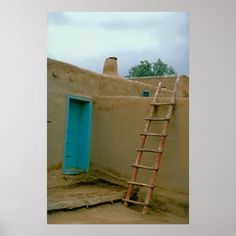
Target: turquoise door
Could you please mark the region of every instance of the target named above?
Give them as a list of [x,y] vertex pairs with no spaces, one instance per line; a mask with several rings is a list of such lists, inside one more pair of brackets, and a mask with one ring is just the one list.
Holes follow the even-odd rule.
[[62,170],[64,174],[77,174],[81,172],[87,171],[89,170],[90,148],[91,112],[91,100],[87,98],[74,96],[68,96],[67,99],[66,125],[65,135],[64,154],[63,166]]

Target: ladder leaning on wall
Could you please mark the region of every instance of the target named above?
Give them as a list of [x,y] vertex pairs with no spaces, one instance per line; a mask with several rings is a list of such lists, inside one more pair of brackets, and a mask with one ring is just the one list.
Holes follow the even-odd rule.
[[[158,102],[160,94],[162,87],[162,82],[159,82],[152,102],[150,111],[148,117],[145,118],[146,122],[144,132],[140,134],[140,148],[136,149],[138,153],[135,162],[132,166],[132,170],[131,177],[130,181],[128,181],[128,187],[126,195],[123,200],[126,206],[130,203],[144,206],[143,211],[144,214],[148,213],[149,208],[153,190],[154,190],[157,174],[160,165],[161,157],[164,147],[167,135],[169,124],[175,103],[176,99],[176,93],[180,77],[181,76],[177,75],[175,83],[174,88],[172,92],[171,98],[169,102]],[[136,201],[130,199],[132,194],[133,188],[134,186],[138,186],[147,188],[146,197],[144,202]],[[151,176],[149,184],[144,183],[136,182],[137,174],[139,169],[145,169],[151,171]],[[150,167],[151,166],[142,165],[141,162],[143,152],[148,152],[156,154],[155,163],[154,161],[154,166]],[[145,144],[147,136],[160,137],[157,149],[153,149],[145,148]],[[152,121],[156,122],[160,121],[163,122],[163,130],[159,133],[154,133],[148,132]],[[153,117],[153,112],[161,106],[168,106],[169,108],[165,117]]]

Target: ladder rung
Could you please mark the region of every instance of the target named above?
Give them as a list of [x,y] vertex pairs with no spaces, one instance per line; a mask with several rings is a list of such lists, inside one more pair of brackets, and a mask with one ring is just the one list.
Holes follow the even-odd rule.
[[170,117],[157,118],[147,117],[146,116],[145,120],[158,121],[163,121],[170,120]]
[[150,152],[157,153],[161,153],[164,151],[160,150],[148,149],[143,148],[143,149],[138,148],[140,149],[136,149],[136,151],[145,152]]
[[159,102],[161,103],[155,102],[157,103],[151,103],[151,105],[160,106],[170,105],[174,105],[174,103],[172,102]]
[[153,188],[154,188],[154,186],[143,183],[136,182],[130,181],[128,181],[128,184],[136,185],[144,187]]
[[[146,123],[144,132],[139,135],[142,135],[141,141],[139,148],[135,150],[139,152],[135,164],[130,165],[134,168],[132,171],[131,177],[131,181],[128,181],[128,190],[125,199],[121,199],[126,202],[125,203],[126,206],[128,206],[128,203],[132,203],[136,204],[143,205],[143,213],[146,214],[150,205],[153,190],[156,186],[154,185],[159,167],[160,158],[163,151],[165,138],[168,133],[168,123],[171,118],[175,103],[178,84],[180,77],[181,76],[177,76],[173,91],[166,88],[164,89],[171,91],[172,93],[171,99],[168,100],[168,102],[159,102],[158,97],[159,93],[162,88],[162,82],[159,82],[152,102],[151,103],[152,106],[148,117],[145,117],[145,120],[149,120]],[[130,200],[130,196],[131,196],[133,185],[137,185],[139,186],[148,188],[147,190],[146,200],[143,202],[138,201]],[[150,181],[151,184],[136,182],[136,175],[138,171],[138,168],[152,170],[152,173]],[[154,166],[148,166],[139,164],[141,160],[142,152],[150,152],[157,153],[156,156],[157,160]],[[146,148],[144,146],[146,140],[146,136],[150,136],[165,137],[161,139],[158,147],[153,147],[157,149],[157,150]],[[148,131],[151,121],[165,121],[163,130],[158,133],[153,133]],[[153,106],[169,106],[169,111],[164,116],[166,117],[152,117],[157,107]]]
[[175,89],[164,87],[160,88],[163,89],[168,90],[173,92],[174,90]]
[[157,133],[151,133],[145,132],[147,133],[142,133],[139,135],[150,136],[155,136],[160,137],[167,136],[167,134]]
[[123,201],[125,201],[129,203],[132,203],[145,206],[148,206],[149,204],[142,202],[132,200],[128,199],[123,199]]
[[137,168],[139,168],[151,170],[158,170],[158,168],[146,166],[144,165],[133,164],[130,166]]

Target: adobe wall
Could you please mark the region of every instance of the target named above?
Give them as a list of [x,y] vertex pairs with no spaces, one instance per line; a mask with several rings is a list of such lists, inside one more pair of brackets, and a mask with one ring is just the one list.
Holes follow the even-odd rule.
[[[48,75],[47,88],[48,96],[47,100],[48,120],[47,144],[48,168],[54,168],[60,166],[63,160],[64,146],[64,140],[66,109],[66,95],[73,95],[91,97],[93,102],[92,113],[91,146],[91,164],[120,174],[128,179],[130,175],[131,169],[130,165],[134,162],[138,140],[138,134],[144,130],[144,118],[147,114],[150,108],[149,104],[153,98],[140,97],[141,90],[150,90],[152,95],[156,89],[157,80],[154,79],[155,86],[139,82],[126,80],[118,76],[107,76],[89,71],[64,63],[48,59]],[[181,91],[178,97],[173,119],[172,119],[161,166],[158,178],[158,185],[173,190],[188,193],[188,97],[184,96]],[[170,93],[167,88],[162,94],[164,100],[169,98]],[[145,163],[152,165],[151,157],[147,156],[146,160],[150,159],[150,163]],[[145,179],[150,179],[146,174]],[[157,144],[152,140],[153,144]]]
[[121,77],[117,76],[105,75],[92,72],[69,64],[54,60],[48,58],[47,69],[47,144],[48,168],[60,166],[63,159],[64,139],[64,134],[66,119],[65,121],[66,113],[66,95],[73,95],[91,97],[91,98],[96,95],[109,95],[113,96],[120,95],[126,96],[135,95],[139,96],[144,88],[145,89],[150,90],[152,95],[155,91],[155,87],[151,85],[146,85],[142,83],[129,81]]
[[50,59],[48,59],[48,63],[47,67],[48,69],[47,73],[48,79],[48,95],[53,90],[59,93],[67,93],[78,94],[86,96],[102,95],[121,96],[119,95],[128,96],[140,96],[142,89],[150,90],[151,94],[154,94],[156,87],[152,85],[146,84],[141,83],[136,81],[130,81],[119,76],[111,75],[100,74],[65,63]]
[[[154,76],[150,77],[141,77],[137,78],[133,77],[134,78],[129,78],[130,81],[138,81],[143,83],[152,85],[156,86],[159,82],[162,82],[162,86],[168,88],[166,89],[170,89],[174,87],[175,80],[176,76]],[[180,75],[179,88],[180,88],[177,92],[177,96],[184,97],[188,97],[189,95],[189,77],[185,75]]]
[[[133,164],[136,157],[136,147],[138,149],[139,133],[143,132],[145,123],[144,117],[146,117],[149,111],[152,98],[134,97],[102,97],[98,96],[93,98],[94,102],[93,109],[91,151],[91,161],[94,166],[99,166],[115,172],[129,179],[131,171],[131,164]],[[174,112],[170,123],[169,132],[167,139],[159,172],[157,185],[165,188],[184,193],[188,193],[188,149],[189,145],[188,126],[188,98],[178,98]],[[144,164],[152,166],[154,159],[154,154],[148,154],[143,157]],[[143,170],[141,175],[145,177],[138,176],[138,180],[142,181],[146,181],[150,180],[150,171]],[[155,148],[157,144],[157,137],[149,138],[148,143],[150,148]],[[160,130],[160,126],[155,125],[152,121],[151,130]],[[163,98],[162,101],[167,101],[167,98]],[[164,109],[160,114],[164,114]]]

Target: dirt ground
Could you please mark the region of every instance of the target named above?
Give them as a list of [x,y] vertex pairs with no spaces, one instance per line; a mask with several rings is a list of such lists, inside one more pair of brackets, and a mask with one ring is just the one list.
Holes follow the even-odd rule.
[[155,211],[151,211],[146,215],[142,215],[142,209],[136,209],[128,207],[128,208],[124,206],[121,202],[110,204],[104,204],[97,206],[89,208],[81,208],[76,210],[70,211],[60,211],[48,213],[48,224],[188,224],[188,217],[182,217],[164,212],[159,211],[153,212]]
[[84,174],[68,176],[61,175],[61,169],[48,172],[48,188],[47,192],[48,198],[48,205],[47,220],[48,224],[188,224],[188,216],[180,216],[156,209],[151,209],[147,215],[143,215],[141,206],[133,206],[125,207],[122,201],[122,199],[126,191],[125,187],[110,182],[106,182],[104,178],[99,177],[97,173],[92,172]]

